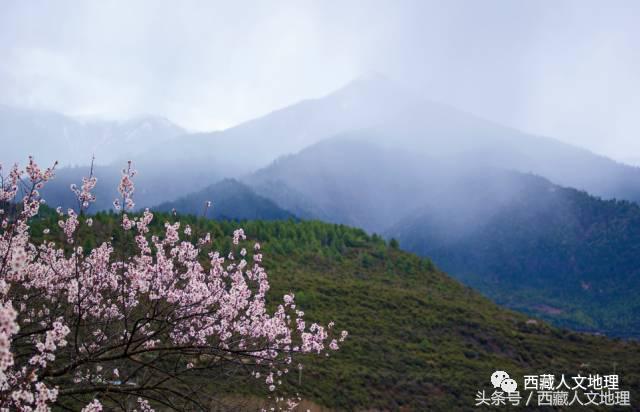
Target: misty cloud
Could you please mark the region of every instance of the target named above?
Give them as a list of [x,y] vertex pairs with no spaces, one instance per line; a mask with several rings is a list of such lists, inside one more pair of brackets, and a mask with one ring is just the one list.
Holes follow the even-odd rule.
[[640,157],[639,123],[636,114],[640,109],[640,44],[636,20],[640,7],[635,1],[607,3],[591,1],[539,2],[423,2],[419,1],[237,2],[175,2],[151,0],[135,2],[4,2],[0,20],[0,103],[24,107],[48,109],[74,115],[98,114],[120,118],[143,114],[163,115],[190,130],[210,130],[228,127],[305,98],[322,96],[364,72],[381,72],[429,99],[444,102],[495,121],[533,133],[550,135],[616,158]]

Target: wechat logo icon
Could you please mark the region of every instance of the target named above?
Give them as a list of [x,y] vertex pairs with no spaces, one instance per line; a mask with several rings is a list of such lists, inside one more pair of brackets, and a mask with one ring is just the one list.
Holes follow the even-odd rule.
[[491,382],[494,388],[501,388],[504,392],[508,393],[512,393],[516,391],[517,387],[517,382],[509,377],[508,373],[504,371],[495,371],[491,376]]

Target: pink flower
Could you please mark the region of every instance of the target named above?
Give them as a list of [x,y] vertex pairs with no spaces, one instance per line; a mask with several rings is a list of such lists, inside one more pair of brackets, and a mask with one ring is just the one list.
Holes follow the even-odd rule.
[[[256,378],[263,376],[270,391],[275,391],[274,377],[286,374],[298,353],[326,354],[327,349],[335,350],[348,334],[343,331],[337,340],[331,337],[332,322],[329,328],[305,322],[303,312],[295,309],[294,293],[286,294],[273,312],[267,309],[266,295],[270,288],[267,273],[261,265],[260,244],[254,244],[253,266],[245,261],[246,249],[238,245],[248,238],[242,229],[234,230],[232,238],[233,247],[227,259],[211,248],[211,235],[207,234],[194,243],[180,238],[180,222],[164,222],[164,233],[149,233],[154,216],[148,209],[141,214],[132,214],[135,172],[130,162],[124,171],[118,188],[122,199],[113,203],[122,210],[120,225],[115,228],[118,232],[93,248],[57,244],[53,235],[38,243],[31,238],[29,223],[41,205],[38,189],[53,176],[53,168],[41,170],[31,158],[25,171],[14,167],[0,189],[0,200],[13,200],[18,183],[27,175],[33,187],[23,199],[23,212],[14,220],[3,219],[0,228],[0,250],[6,258],[0,262],[0,410],[45,410],[65,392],[39,378],[52,371],[63,370],[60,381],[86,385],[101,384],[114,378],[126,383],[131,371],[145,365],[127,363],[127,359],[114,361],[110,354],[124,349],[158,354],[189,348],[179,357],[181,364],[167,372],[167,376],[180,371],[205,370],[210,361],[194,364],[201,354],[222,353],[244,367],[251,365]],[[78,230],[79,214],[70,208],[65,215],[59,207],[58,224],[68,242],[84,246],[83,230]],[[83,180],[81,188],[72,187],[83,211],[95,199],[91,193],[97,182],[91,177]],[[84,407],[83,412],[101,412],[104,406],[96,399]],[[138,399],[138,410],[151,412],[151,404],[144,396]],[[14,356],[13,347],[20,347],[29,356]],[[185,225],[183,232],[188,238],[194,229]],[[92,227],[93,219],[87,218],[87,226]],[[239,254],[240,260],[234,261],[234,254]]]
[[98,400],[94,399],[91,403],[84,407],[81,412],[101,412],[103,409],[102,405]]

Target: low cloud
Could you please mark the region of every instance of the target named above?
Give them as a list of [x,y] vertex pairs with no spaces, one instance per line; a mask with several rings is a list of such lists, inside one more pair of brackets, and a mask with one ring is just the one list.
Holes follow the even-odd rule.
[[77,2],[5,1],[0,16],[0,103],[52,110],[74,115],[101,114],[113,117],[126,117],[148,113],[163,115],[194,131],[226,128],[304,98],[322,96],[364,72],[382,72],[424,97],[450,104],[489,119],[535,133],[550,135],[616,158],[640,156],[640,126],[636,114],[640,109],[640,43],[640,29],[633,18],[640,10],[640,3],[629,1],[606,3],[591,1],[541,2],[484,2],[363,1],[199,2],[144,1]]

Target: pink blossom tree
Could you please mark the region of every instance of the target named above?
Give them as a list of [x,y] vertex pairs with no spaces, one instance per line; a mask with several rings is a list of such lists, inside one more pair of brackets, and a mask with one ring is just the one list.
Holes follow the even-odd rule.
[[[93,225],[92,219],[83,215],[95,199],[92,193],[97,181],[91,174],[80,186],[71,188],[78,201],[78,210],[58,211],[58,228],[45,229],[40,241],[35,241],[30,226],[41,206],[40,189],[54,176],[54,168],[42,169],[30,158],[25,170],[15,166],[6,173],[0,168],[0,410],[45,411],[53,406],[65,410],[100,411],[106,409],[149,411],[154,407],[174,410],[193,409],[208,410],[219,393],[207,383],[233,373],[264,384],[267,392],[285,408],[293,408],[295,401],[283,397],[280,385],[289,371],[301,367],[298,357],[306,353],[325,354],[327,349],[336,350],[347,332],[334,337],[332,322],[326,327],[305,322],[303,312],[297,309],[293,294],[287,294],[273,312],[267,309],[266,300],[269,285],[258,242],[248,247],[243,229],[235,230],[232,241],[235,249],[226,257],[211,249],[211,234],[197,235],[179,222],[165,222],[163,235],[152,235],[149,226],[155,216],[148,210],[134,215],[134,171],[130,163],[123,172],[119,188],[121,198],[114,202],[120,220],[119,233],[91,250],[84,250],[80,227]],[[54,231],[61,233],[64,241],[55,241]]]

